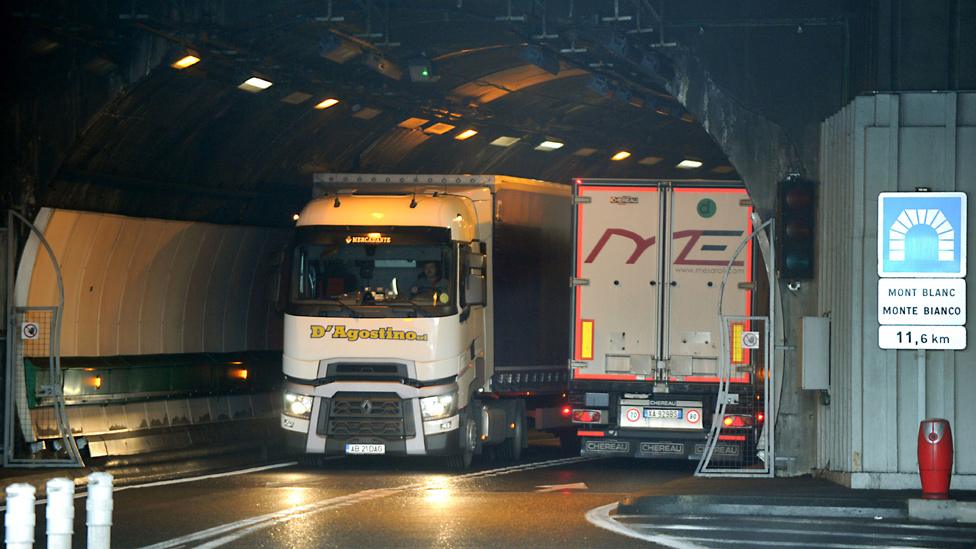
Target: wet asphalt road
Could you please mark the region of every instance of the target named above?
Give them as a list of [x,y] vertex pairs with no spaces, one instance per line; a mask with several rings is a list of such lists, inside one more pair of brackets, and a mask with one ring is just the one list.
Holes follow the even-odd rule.
[[[590,525],[584,516],[588,510],[620,500],[629,493],[691,474],[694,464],[572,459],[563,463],[531,470],[535,463],[566,459],[555,447],[533,446],[519,465],[483,461],[464,474],[446,472],[437,461],[347,458],[327,461],[322,467],[295,466],[237,476],[116,492],[112,546],[119,547],[144,546],[172,541],[170,546],[196,546],[217,540],[229,547],[623,547],[648,545]],[[539,486],[579,484],[587,485],[544,492]],[[76,516],[84,516],[84,506],[80,499]],[[256,523],[240,522],[262,516]],[[85,532],[80,523],[75,532]]]

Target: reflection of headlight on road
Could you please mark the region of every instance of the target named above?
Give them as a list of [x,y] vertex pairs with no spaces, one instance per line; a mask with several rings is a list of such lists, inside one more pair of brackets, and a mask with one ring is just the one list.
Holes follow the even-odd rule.
[[284,392],[284,401],[283,414],[291,416],[306,419],[310,417],[310,413],[312,408],[313,397],[308,395],[302,395],[288,392]]
[[426,421],[446,418],[455,414],[457,409],[457,404],[456,393],[451,393],[432,397],[422,398],[420,402],[423,419]]

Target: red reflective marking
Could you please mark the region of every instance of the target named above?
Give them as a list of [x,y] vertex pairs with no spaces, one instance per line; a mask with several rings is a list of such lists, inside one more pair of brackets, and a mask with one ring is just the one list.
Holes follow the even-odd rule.
[[[753,240],[751,237],[747,244],[745,264],[746,266],[746,282],[753,282],[753,255]],[[751,316],[751,305],[752,291],[747,289],[746,294],[746,299],[745,316]],[[753,209],[751,206],[747,208],[747,235],[752,233],[753,227],[751,215]]]
[[636,186],[632,187],[628,186],[579,186],[580,192],[587,191],[614,191],[618,192],[622,191],[633,192],[656,192],[660,189],[656,187],[642,187]]
[[578,436],[583,437],[587,436],[592,437],[605,437],[607,433],[600,431],[589,431],[579,430],[577,433]]
[[574,370],[574,379],[606,380],[637,380],[637,376],[628,374],[581,374],[579,368]]
[[[682,378],[671,376],[668,381],[677,382],[712,382],[717,383],[721,380],[716,376],[686,376]],[[750,379],[750,372],[745,372],[742,377],[728,379],[732,383],[749,383]]]
[[743,442],[747,439],[745,435],[720,435],[719,438],[720,441],[734,441]]
[[676,187],[671,190],[678,193],[685,192],[710,192],[728,194],[747,194],[747,190],[739,188],[718,188],[704,187],[700,188],[680,187]]
[[[575,306],[574,329],[575,333],[574,342],[574,356],[575,360],[581,360],[581,307],[582,287],[578,285],[575,289]],[[583,232],[583,219],[582,204],[578,204],[576,213],[577,215],[577,239],[576,239],[577,253],[576,278],[582,278],[582,248],[583,242],[582,238]],[[578,194],[582,196],[582,188]]]

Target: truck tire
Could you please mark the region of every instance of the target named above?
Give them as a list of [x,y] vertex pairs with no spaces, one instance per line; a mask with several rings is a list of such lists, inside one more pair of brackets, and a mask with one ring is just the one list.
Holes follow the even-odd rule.
[[516,404],[513,418],[511,422],[515,425],[515,429],[511,429],[511,437],[506,439],[499,447],[501,457],[505,460],[516,462],[520,461],[527,436],[525,421],[525,406],[524,401],[519,400]]
[[455,471],[461,471],[469,469],[472,463],[478,439],[478,426],[474,418],[469,417],[467,413],[461,414],[460,445],[461,447],[457,454],[448,456],[447,461],[448,468]]

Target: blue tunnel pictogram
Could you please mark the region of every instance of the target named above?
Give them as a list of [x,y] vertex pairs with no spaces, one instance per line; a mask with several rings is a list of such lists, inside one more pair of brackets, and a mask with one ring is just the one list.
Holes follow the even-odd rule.
[[[889,228],[888,260],[894,262],[902,262],[906,260],[906,253],[910,256],[916,256],[933,252],[939,262],[950,262],[955,260],[955,235],[953,226],[940,209],[917,209],[909,208],[903,210]],[[935,242],[931,242],[930,236],[933,231],[936,237]]]

